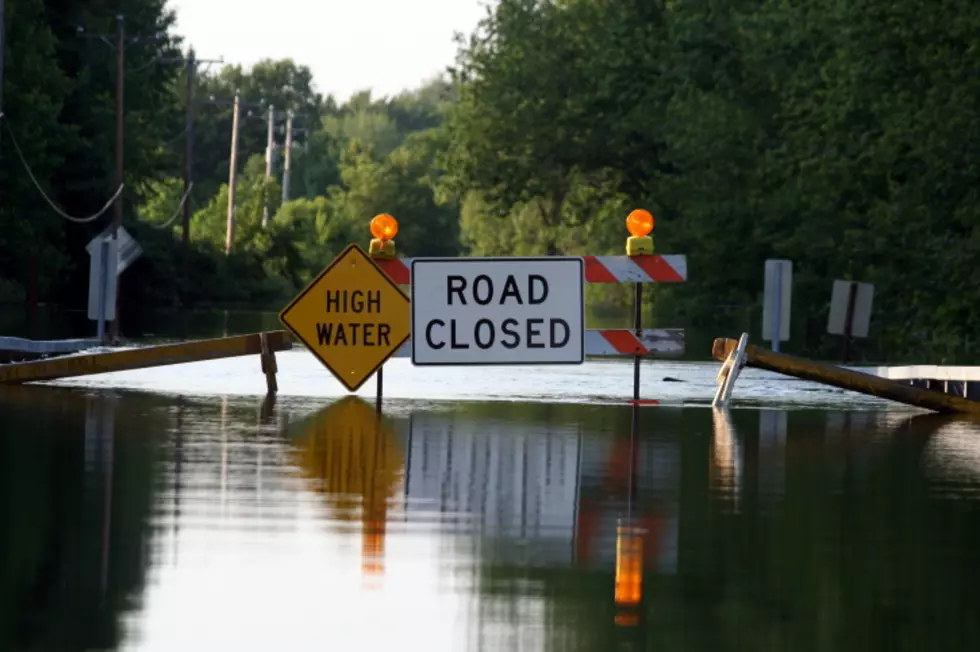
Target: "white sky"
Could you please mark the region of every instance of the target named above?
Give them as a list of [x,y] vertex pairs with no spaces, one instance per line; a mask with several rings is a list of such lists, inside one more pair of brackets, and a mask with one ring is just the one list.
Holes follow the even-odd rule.
[[332,94],[341,102],[357,91],[371,89],[376,97],[391,95],[414,87],[453,64],[456,48],[452,39],[454,31],[470,34],[484,13],[487,0],[273,0],[267,3],[254,0],[169,0],[168,6],[177,12],[176,30],[203,60],[223,58],[226,63],[248,66],[263,58],[289,58],[312,69],[317,90],[325,95]]

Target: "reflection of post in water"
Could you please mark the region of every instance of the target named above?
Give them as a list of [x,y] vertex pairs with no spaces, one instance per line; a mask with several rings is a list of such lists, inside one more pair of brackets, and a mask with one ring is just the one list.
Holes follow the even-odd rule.
[[112,516],[113,465],[114,445],[114,433],[116,406],[114,399],[103,396],[90,396],[86,401],[85,438],[86,452],[85,456],[87,464],[102,469],[104,478],[100,566],[100,597],[104,600],[108,581],[108,576],[110,553],[110,539]]
[[256,474],[256,501],[261,504],[263,487],[264,453],[265,444],[262,440],[262,432],[263,428],[272,424],[275,416],[276,397],[276,393],[268,393],[263,399],[260,408],[258,426],[256,430],[256,465],[257,469]]
[[[366,484],[366,491],[362,504],[362,571],[366,576],[383,576],[384,547],[386,528],[388,497],[384,487],[379,487],[377,483],[369,480]],[[373,448],[373,457],[368,468],[377,469],[382,467],[389,442],[379,435],[381,428],[380,400],[376,408],[375,422],[372,431],[377,443]]]
[[182,491],[183,451],[183,422],[184,402],[183,397],[179,397],[177,408],[175,434],[174,457],[174,488],[172,526],[172,538],[173,564],[176,566],[179,536],[179,524],[181,515],[180,508],[180,503]]
[[788,428],[788,412],[784,410],[762,410],[759,414],[759,427],[758,450],[756,469],[747,471],[748,480],[753,483],[757,478],[761,504],[769,507],[777,504],[785,493],[786,479],[786,444]]
[[221,514],[223,518],[226,514],[227,490],[228,452],[228,445],[226,427],[228,404],[228,397],[222,395],[220,417],[221,447],[220,480],[220,496]]
[[709,477],[712,489],[728,499],[732,504],[733,511],[738,513],[741,488],[742,462],[738,437],[727,408],[712,407],[714,430],[710,457]]
[[405,505],[403,516],[404,521],[408,521],[408,498],[410,494],[411,467],[413,446],[414,426],[414,411],[408,416],[408,433],[406,447],[406,459],[404,465],[404,478],[403,505]]
[[637,495],[637,450],[639,431],[639,405],[634,404],[632,410],[632,419],[630,436],[628,440],[628,450],[624,456],[620,443],[625,438],[618,438],[613,460],[613,469],[614,477],[627,477],[627,516],[617,524],[616,543],[615,602],[619,610],[615,616],[615,624],[623,626],[636,626],[639,621],[639,609],[642,599],[644,531],[636,521],[634,514],[634,505]]
[[322,493],[338,520],[356,519],[358,503],[362,524],[362,572],[370,578],[384,573],[383,559],[388,505],[403,469],[402,453],[392,431],[382,417],[376,413],[373,407],[357,396],[348,396],[334,403],[314,416],[296,443],[298,461],[308,477],[317,480],[317,490]]
[[261,404],[259,417],[261,425],[267,425],[272,423],[272,419],[275,413],[276,401],[277,394],[269,393],[264,398]]
[[[634,481],[637,470],[637,458],[634,454],[634,433],[638,432],[638,405],[632,407],[632,420],[631,433],[627,435],[617,434],[614,438],[602,482],[601,491],[608,496],[625,497],[630,511],[627,517],[632,518],[632,506],[636,493],[636,485]],[[581,563],[591,559],[593,552],[592,545],[596,537],[605,502],[601,497],[580,495],[575,538],[575,559]]]

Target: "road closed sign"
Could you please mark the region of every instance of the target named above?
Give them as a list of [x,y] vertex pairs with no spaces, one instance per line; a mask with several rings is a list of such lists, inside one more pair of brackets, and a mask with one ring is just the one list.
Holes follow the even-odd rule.
[[581,364],[585,358],[584,263],[582,258],[566,257],[520,258],[413,259],[411,268],[412,360],[415,365],[480,365]]

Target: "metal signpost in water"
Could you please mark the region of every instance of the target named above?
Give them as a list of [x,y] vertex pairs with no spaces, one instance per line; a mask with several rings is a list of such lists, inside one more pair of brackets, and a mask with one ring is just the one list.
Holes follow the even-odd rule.
[[582,258],[548,257],[544,258],[511,258],[415,259],[412,263],[412,363],[418,366],[456,365],[583,364],[585,356],[584,265]]
[[107,321],[115,320],[116,293],[118,274],[116,270],[118,259],[118,239],[114,239],[110,234],[96,238],[89,243],[90,263],[90,275],[87,316],[98,323],[98,340],[105,345],[105,326]]
[[771,350],[778,353],[780,349],[780,342],[790,340],[790,334],[791,296],[792,292],[792,262],[788,260],[773,260],[765,261],[765,281],[763,315],[763,329],[762,339],[771,341]]
[[142,255],[142,248],[129,234],[124,227],[119,226],[114,238],[111,225],[85,245],[90,257],[89,301],[87,315],[89,319],[98,322],[98,339],[105,344],[105,321],[116,321],[116,295],[119,276]]

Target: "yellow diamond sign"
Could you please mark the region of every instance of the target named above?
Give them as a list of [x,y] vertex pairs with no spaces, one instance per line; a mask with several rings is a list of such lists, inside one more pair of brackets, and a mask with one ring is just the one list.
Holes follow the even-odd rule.
[[410,303],[408,297],[374,262],[357,244],[351,244],[279,313],[280,320],[338,379],[350,391],[356,391],[393,354],[407,341],[410,335]]

